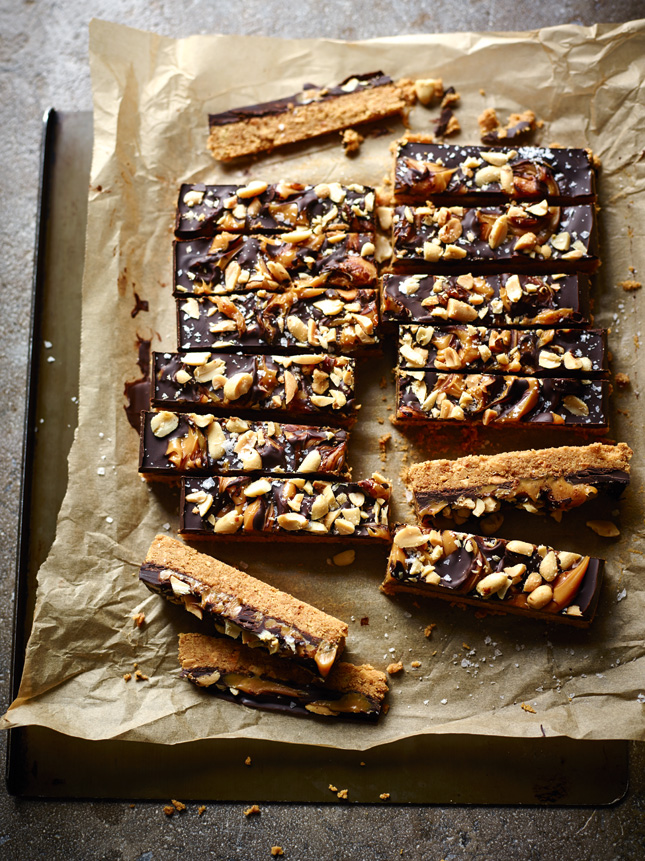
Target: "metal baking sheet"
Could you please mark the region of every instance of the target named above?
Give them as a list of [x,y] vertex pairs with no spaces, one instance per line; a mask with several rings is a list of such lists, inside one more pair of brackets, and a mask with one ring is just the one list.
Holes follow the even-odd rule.
[[[316,802],[335,801],[328,784],[348,789],[348,802],[381,803],[380,793],[390,793],[390,803],[580,805],[607,805],[621,800],[628,787],[628,743],[623,741],[589,742],[563,738],[521,739],[459,735],[423,735],[360,752],[245,740],[209,740],[174,746],[112,741],[92,742],[62,735],[37,726],[11,730],[5,779],[10,793],[33,797],[161,799]],[[76,425],[82,277],[88,185],[92,144],[92,114],[48,111],[45,116],[39,224],[37,234],[32,329],[31,371],[27,397],[22,505],[17,566],[16,624],[12,673],[12,693],[17,692],[36,591],[36,574],[54,539],[56,518],[67,484],[67,457]],[[37,492],[32,493],[34,475],[38,477]],[[243,764],[250,755],[251,768]]]

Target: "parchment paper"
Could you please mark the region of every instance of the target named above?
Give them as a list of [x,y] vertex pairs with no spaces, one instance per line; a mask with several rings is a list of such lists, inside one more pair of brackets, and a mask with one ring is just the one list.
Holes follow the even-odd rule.
[[[359,749],[419,733],[473,733],[520,736],[563,735],[578,738],[642,738],[644,726],[645,606],[640,328],[643,320],[643,291],[625,293],[617,283],[643,273],[645,21],[585,28],[566,26],[529,33],[433,35],[346,43],[330,41],[280,41],[254,37],[200,36],[177,41],[98,21],[90,25],[95,134],[84,276],[79,425],[69,464],[69,484],[51,554],[39,573],[35,618],[20,693],[4,718],[4,727],[37,724],[88,739],[112,738],[175,743],[206,737],[249,737]],[[603,267],[596,279],[596,323],[609,327],[614,370],[630,374],[631,387],[615,396],[610,437],[627,441],[635,450],[632,485],[619,505],[599,501],[564,516],[562,524],[526,514],[507,515],[501,534],[607,557],[607,575],[597,619],[589,631],[567,630],[529,620],[479,616],[441,602],[387,599],[377,591],[385,570],[386,550],[358,548],[355,566],[337,569],[326,562],[341,546],[212,546],[210,552],[342,618],[350,624],[347,658],[381,667],[401,658],[406,671],[391,679],[390,712],[373,728],[268,714],[217,701],[177,677],[176,638],[179,631],[200,630],[199,621],[140,586],[136,572],[155,533],[177,527],[177,491],[144,483],[137,475],[138,436],[125,420],[123,382],[136,377],[136,336],[151,337],[155,348],[176,349],[171,267],[172,222],[178,186],[181,181],[239,181],[252,178],[379,183],[390,167],[389,144],[403,129],[390,122],[388,135],[368,138],[358,159],[347,159],[336,135],[229,168],[215,164],[206,150],[207,113],[295,93],[305,81],[333,84],[352,73],[378,69],[397,77],[440,77],[462,93],[460,142],[477,142],[476,116],[491,105],[503,114],[530,106],[544,122],[535,140],[590,147],[603,159],[600,188]],[[358,375],[359,398],[364,406],[350,445],[355,478],[378,470],[396,480],[394,520],[410,517],[399,472],[412,459],[571,442],[574,437],[543,429],[537,434],[488,434],[474,440],[457,432],[404,434],[392,428],[394,350],[389,346],[383,359],[360,364]],[[622,536],[613,542],[597,537],[584,523],[599,516],[620,523]],[[430,130],[438,109],[416,108],[412,127]],[[386,462],[379,458],[378,437],[391,432]],[[132,318],[135,290],[151,307]],[[124,681],[136,661],[148,681]],[[145,626],[137,629],[131,617],[143,611]],[[430,640],[423,633],[431,621],[437,624]]]

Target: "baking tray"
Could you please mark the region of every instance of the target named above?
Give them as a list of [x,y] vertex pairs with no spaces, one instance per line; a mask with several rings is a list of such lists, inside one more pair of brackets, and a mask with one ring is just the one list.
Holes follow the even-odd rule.
[[[581,741],[564,738],[521,739],[464,735],[420,735],[363,752],[241,739],[208,740],[172,746],[113,741],[88,741],[56,733],[40,726],[10,730],[5,779],[10,793],[27,797],[162,799],[173,797],[186,800],[335,802],[328,784],[349,789],[349,802],[379,802],[380,793],[390,793],[390,802],[453,804],[606,805],[620,801],[628,787],[628,742],[619,741]],[[23,464],[23,477],[18,546],[12,681],[12,696],[17,695],[35,599],[37,572],[54,540],[57,515],[67,484],[67,458],[76,426],[81,317],[81,290],[92,139],[91,112],[67,113],[48,110],[44,119],[39,211],[37,225]],[[35,475],[38,479],[38,493],[32,493]]]

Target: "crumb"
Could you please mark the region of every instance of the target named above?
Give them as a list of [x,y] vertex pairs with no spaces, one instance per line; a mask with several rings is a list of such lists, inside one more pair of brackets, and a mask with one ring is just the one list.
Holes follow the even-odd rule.
[[255,804],[250,807],[244,810],[244,814],[246,818],[247,817],[254,814],[260,814],[261,812],[259,805]]
[[632,279],[628,279],[623,281],[618,282],[618,286],[622,287],[623,291],[630,292],[635,291],[642,288],[642,283],[638,281]]
[[378,797],[382,800],[388,800],[390,797],[390,793],[381,793]]
[[123,673],[123,678],[126,682],[131,680],[132,676],[132,674],[130,673],[125,673],[124,675]]
[[149,680],[149,677],[141,672],[138,668],[135,672],[135,679],[136,681],[140,681]]
[[347,129],[342,132],[342,143],[346,156],[351,156],[355,155],[359,152],[361,143],[364,141],[364,137],[353,129]]
[[271,855],[274,856],[283,856],[284,854],[283,848],[280,846],[272,846],[271,849]]
[[252,762],[250,755],[249,757],[248,755],[244,762],[245,766],[251,766]]
[[358,764],[362,767],[365,767],[366,763],[362,761]]
[[363,626],[368,626],[369,624],[369,616],[365,616],[360,619],[360,625]]
[[436,623],[431,623],[426,626],[426,627],[424,631],[424,634],[426,638],[431,638],[432,636],[433,631],[436,626]]
[[417,660],[411,662],[411,667],[416,669],[417,668],[421,666],[421,662]]
[[175,808],[171,805],[167,805],[163,807],[163,811],[164,813],[167,817],[171,817],[174,813],[175,812]]
[[142,612],[137,614],[132,617],[135,624],[138,628],[142,627],[145,621],[145,614]]
[[486,108],[480,115],[477,120],[482,134],[493,130],[499,126],[499,121],[496,112],[494,108]]
[[401,661],[389,664],[386,669],[387,675],[394,675],[403,671],[403,665]]
[[187,806],[183,803],[175,799],[171,799],[171,803],[175,809],[179,812],[185,811],[186,807]]
[[434,650],[432,654],[433,657],[437,655],[437,650]]
[[388,703],[385,703],[382,708],[382,710],[383,714],[387,714],[389,712],[390,706]]
[[347,799],[348,797],[348,789],[343,789],[337,792],[337,797],[341,799]]
[[338,792],[338,788],[332,784],[329,784],[328,789],[329,787],[329,790],[335,793]]
[[128,805],[130,809],[133,809],[137,806],[133,803],[132,803]]
[[379,417],[378,416],[377,421],[380,424],[384,424],[384,420],[385,421],[383,417]]
[[459,93],[454,90],[451,86],[446,92],[441,103],[441,108],[444,109],[450,107],[459,103],[461,97]]
[[626,387],[631,383],[629,375],[625,373],[620,372],[615,374],[615,383],[618,388],[624,388]]
[[414,92],[419,102],[425,106],[429,106],[433,102],[442,98],[444,94],[443,84],[442,79],[419,79],[414,82]]
[[536,714],[536,712],[534,708],[529,704],[522,702],[521,704],[521,708],[525,711],[532,714]]
[[479,92],[481,96],[485,96],[486,94],[486,93],[484,88],[480,88],[479,91]]
[[206,806],[204,805],[200,805],[197,810],[198,816],[202,816],[206,810]]
[[392,433],[386,433],[379,437],[378,440],[379,446],[381,453],[385,453],[387,446],[389,442],[392,437]]
[[380,380],[379,383],[379,387],[383,389],[387,387],[387,380],[385,375],[383,375]]
[[467,651],[470,651],[471,648],[467,643],[463,642],[461,647]]

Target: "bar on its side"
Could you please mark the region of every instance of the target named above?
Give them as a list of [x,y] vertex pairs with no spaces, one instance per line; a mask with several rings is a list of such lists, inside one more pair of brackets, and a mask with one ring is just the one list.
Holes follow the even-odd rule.
[[545,378],[484,374],[443,374],[426,370],[397,370],[397,397],[396,420],[400,422],[465,422],[516,428],[527,425],[546,425],[550,427],[577,427],[592,430],[606,430],[608,423],[608,405],[610,385],[607,381],[575,378]]
[[271,421],[250,421],[237,417],[219,418],[211,414],[161,412],[142,412],[141,421],[139,472],[150,479],[161,478],[166,479],[188,474],[230,474],[254,472],[316,474],[347,477],[349,471],[346,464],[348,432],[342,429],[278,423]]
[[535,274],[585,271],[593,273],[599,264],[596,252],[596,233],[594,207],[590,205],[560,207],[549,205],[545,199],[536,203],[507,204],[485,207],[437,207],[430,203],[422,207],[396,206],[393,218],[393,268],[397,271],[445,272],[521,272]]
[[334,662],[344,649],[348,628],[345,623],[304,602],[218,560],[165,535],[160,535],[155,538],[140,569],[139,579],[151,590],[184,607],[199,618],[210,618],[219,632],[236,639],[253,648],[257,647],[298,662],[322,678],[326,677]]
[[175,236],[180,239],[211,237],[220,232],[243,233],[273,233],[305,228],[317,233],[343,231],[365,233],[374,232],[375,189],[356,184],[345,187],[336,182],[320,183],[315,186],[283,181],[273,184],[254,179],[245,185],[206,185],[202,183],[183,184],[180,189],[176,215]]
[[606,330],[550,329],[525,330],[491,329],[463,324],[438,328],[430,326],[408,325],[399,328],[399,366],[403,368],[427,368],[445,372],[492,373],[545,376],[596,376],[607,373]]
[[355,420],[357,408],[354,387],[355,360],[347,357],[312,354],[284,356],[198,353],[155,353],[152,358],[151,405],[159,409],[204,412],[230,415],[232,411],[245,417],[264,412],[281,420],[305,420],[316,424],[351,425]]
[[429,323],[433,325],[443,325],[447,323],[470,323],[474,325],[513,327],[541,327],[559,325],[578,326],[590,323],[588,303],[589,283],[587,276],[575,274],[535,275],[508,274],[494,275],[475,275],[468,273],[461,275],[436,275],[422,274],[400,275],[385,274],[382,279],[381,311],[383,323]]
[[379,71],[350,76],[335,86],[319,87],[307,84],[299,93],[265,103],[237,108],[217,114],[209,114],[209,130],[208,146],[215,160],[226,161],[261,152],[267,152],[277,147],[309,139],[364,123],[404,114],[408,105],[405,91],[393,83],[389,77]]
[[455,460],[439,459],[413,464],[407,471],[406,482],[412,493],[417,517],[424,525],[431,525],[434,515],[453,516],[457,522],[463,522],[470,515],[478,517],[497,511],[503,503],[538,514],[572,509],[601,493],[617,498],[630,482],[630,462],[633,452],[624,442],[613,445],[596,442],[589,445],[506,452],[493,455],[469,455]]
[[383,701],[388,690],[385,674],[368,665],[357,665],[336,661],[323,684],[307,670],[283,658],[267,656],[244,645],[225,639],[208,637],[200,634],[179,634],[179,661],[182,668],[181,676],[218,697],[249,707],[288,714],[311,715],[376,722],[381,712]]
[[595,199],[595,175],[589,152],[583,149],[527,146],[509,147],[496,147],[437,144],[418,136],[411,135],[396,144],[393,195],[397,202],[423,205],[428,199],[439,205],[493,205],[506,202],[510,199],[539,201],[544,199],[559,205],[593,203]]
[[409,593],[474,605],[494,613],[507,612],[584,627],[590,624],[595,614],[599,598],[605,560],[522,541],[480,536],[448,530],[439,531],[410,525],[396,527],[385,579],[381,587],[384,594]]
[[251,539],[273,542],[277,540],[298,541],[363,541],[390,542],[388,518],[391,484],[376,472],[371,478],[349,483],[297,477],[286,479],[267,476],[260,478],[246,477],[186,477],[181,480],[180,534],[188,538],[228,539],[247,541]]
[[278,350],[293,352],[309,349],[319,349],[333,354],[360,355],[378,348],[379,303],[377,290],[368,289],[336,289],[314,288],[292,288],[280,293],[261,290],[247,293],[177,299],[178,341],[180,350],[243,350],[247,352]]

